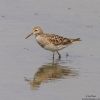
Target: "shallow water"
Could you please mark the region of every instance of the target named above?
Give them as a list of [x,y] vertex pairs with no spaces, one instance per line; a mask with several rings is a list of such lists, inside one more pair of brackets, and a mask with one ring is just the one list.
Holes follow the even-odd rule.
[[52,63],[48,63],[43,65],[38,68],[37,72],[33,75],[33,79],[30,79],[30,80],[26,78],[25,79],[30,85],[31,89],[33,90],[38,89],[41,85],[41,84],[45,83],[49,83],[51,80],[52,82],[57,80],[60,79],[58,80],[62,79],[69,78],[69,76],[76,77],[74,76],[78,76],[78,74],[77,70],[73,69],[69,66],[64,66],[60,64],[62,62],[60,61],[53,61]]
[[[95,99],[100,98],[100,91],[99,87],[100,81],[100,44],[99,46],[100,40],[100,1],[98,0],[86,0],[82,1],[78,0],[72,1],[74,0],[41,0],[43,1],[35,0],[2,0],[0,3],[0,61],[0,98],[3,100],[34,100],[32,99],[41,100],[52,100],[50,99],[57,100],[77,100],[88,99],[90,98]],[[55,57],[55,62],[52,61],[52,53],[48,51],[42,49],[36,42],[34,38],[30,37],[29,39],[25,40],[25,38],[31,30],[32,26],[39,25],[47,32],[52,32],[57,33],[63,36],[66,36],[74,38],[80,37],[82,41],[67,48],[61,51],[60,52],[62,56],[61,60],[57,60],[57,54]],[[68,52],[69,56],[67,58],[66,55]]]

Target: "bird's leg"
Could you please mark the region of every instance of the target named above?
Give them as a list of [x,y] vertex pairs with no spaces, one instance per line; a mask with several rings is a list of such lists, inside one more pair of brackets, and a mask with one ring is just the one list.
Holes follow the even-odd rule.
[[54,60],[54,51],[53,53],[53,62]]
[[58,56],[59,54],[59,59],[61,59],[61,54],[57,51]]

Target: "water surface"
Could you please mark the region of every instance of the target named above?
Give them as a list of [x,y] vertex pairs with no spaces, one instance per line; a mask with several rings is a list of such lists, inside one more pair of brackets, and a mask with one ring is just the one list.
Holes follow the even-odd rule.
[[[86,98],[86,96],[93,95],[97,98],[100,98],[100,88],[99,90],[100,84],[100,47],[99,42],[100,44],[100,0],[82,0],[84,1],[76,0],[41,0],[43,1],[35,0],[1,0],[0,3],[0,81],[0,98],[3,100],[34,100],[32,99],[41,100],[82,100],[82,98]],[[48,51],[44,50],[38,45],[33,37],[29,38],[30,39],[25,40],[25,38],[30,31],[31,33],[31,28],[36,25],[40,25],[46,32],[52,32],[67,37],[76,38],[80,37],[82,41],[79,43],[69,47],[61,51],[62,57],[61,61],[52,62],[52,53]],[[66,59],[66,53],[70,54]],[[55,59],[57,59],[57,54]]]

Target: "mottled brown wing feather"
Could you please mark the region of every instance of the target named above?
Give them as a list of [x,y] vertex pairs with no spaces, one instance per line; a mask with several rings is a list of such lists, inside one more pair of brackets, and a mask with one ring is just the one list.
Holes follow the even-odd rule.
[[72,43],[70,39],[66,38],[63,37],[58,35],[52,34],[48,34],[48,36],[47,36],[50,42],[54,44],[55,45],[64,45]]

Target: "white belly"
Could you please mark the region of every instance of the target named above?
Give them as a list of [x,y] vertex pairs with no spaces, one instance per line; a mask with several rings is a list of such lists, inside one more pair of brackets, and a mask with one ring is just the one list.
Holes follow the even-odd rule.
[[52,52],[56,51],[64,49],[66,46],[61,45],[57,46],[56,46],[52,44],[48,44],[50,45],[45,45],[44,49],[51,51],[54,51]]

